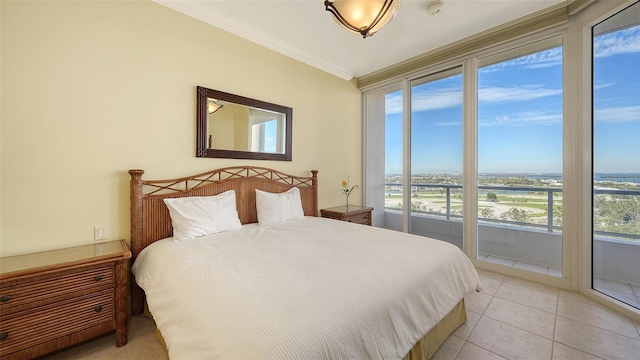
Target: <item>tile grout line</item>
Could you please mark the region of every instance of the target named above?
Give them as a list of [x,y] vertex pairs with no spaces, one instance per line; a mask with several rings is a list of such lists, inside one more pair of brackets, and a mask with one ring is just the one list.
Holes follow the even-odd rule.
[[[640,304],[640,293],[636,292],[633,284],[629,283],[628,284],[631,289],[631,291],[635,296],[638,301],[638,304]],[[636,306],[634,306],[639,308],[640,308],[640,305]],[[640,330],[638,330],[639,334],[640,336]],[[638,328],[637,325],[636,328]],[[635,305],[631,305],[633,306]]]
[[[521,304],[517,302],[508,299],[504,299],[500,297],[497,297],[500,299],[504,301],[508,302],[534,310],[542,312],[547,314],[551,314],[554,315],[554,331],[551,339],[548,338],[544,336],[534,333],[533,332],[515,325],[511,324],[508,323],[498,319],[494,319],[493,317],[487,316],[488,318],[501,323],[514,327],[523,331],[525,331],[537,336],[554,341],[555,337],[555,325],[557,317],[557,314],[553,314],[530,306]],[[559,305],[556,305],[556,312],[557,310],[557,306]]]
[[[553,358],[553,352],[555,344],[555,328],[557,320],[557,314],[559,303],[559,299],[560,293],[559,288],[556,294],[556,309],[554,314],[554,327],[552,339],[549,339],[545,337],[514,325],[486,316],[488,318],[495,321],[515,328],[546,340],[550,340],[552,346],[551,351],[551,355],[550,360],[554,359]],[[503,298],[497,295],[498,291],[507,278],[507,276],[505,276],[497,290],[495,295],[493,295],[491,300],[483,312],[481,318],[485,316],[484,313],[491,303],[495,297],[499,298],[499,299],[523,306],[531,309],[540,311],[548,314],[552,314],[550,312],[535,308],[531,306],[519,303],[515,301]],[[552,296],[552,294],[536,289],[507,282],[507,284],[525,289],[532,290],[547,294]],[[495,354],[495,353],[477,344],[471,343],[482,348]],[[481,320],[479,318],[478,322]],[[495,355],[501,356],[497,354]]]
[[[483,317],[485,316],[484,313],[495,296],[496,295],[491,295],[491,300],[490,300],[488,305],[487,306],[480,315],[480,317],[469,333],[469,334],[465,340],[465,342],[458,352],[454,358],[454,360],[458,358],[457,357],[462,348],[467,342],[482,349],[498,356],[504,359],[506,359],[505,357],[498,354],[490,350],[485,348],[478,344],[476,344],[468,340],[472,333],[475,329],[482,318]],[[506,277],[499,281],[500,283],[498,287],[498,289],[499,289],[503,282]],[[489,318],[493,320],[495,319]],[[499,280],[494,280],[497,281]]]
[[[637,287],[639,289],[637,293],[636,291],[636,286],[633,285],[629,283],[632,289],[632,293],[633,291],[639,303],[640,303],[640,287]],[[640,338],[640,320],[632,320],[635,326],[639,336]]]
[[[585,325],[611,333],[617,335],[625,337],[636,341],[640,341],[640,332],[635,324],[633,320],[625,316],[605,307],[602,307],[598,305],[589,304],[570,299],[565,299],[567,300],[579,303],[583,305],[593,306],[597,308],[603,309],[608,311],[612,311],[617,314],[630,321],[632,325],[636,328],[636,333],[638,333],[639,338],[636,338],[623,334],[592,324],[585,322],[579,319],[572,318],[567,316],[561,315],[557,312],[556,316],[561,316],[562,318],[578,322]],[[559,300],[558,303],[559,306]]]
[[[458,349],[452,358],[454,360],[457,358],[460,352],[464,346],[467,342],[466,340],[462,339],[460,339],[464,341],[463,342],[462,346]],[[452,334],[449,336],[451,336],[458,337]]]
[[[583,353],[587,354],[598,359],[607,360],[609,360],[608,359],[600,357],[601,356],[596,355],[584,350],[580,349],[577,348],[568,344],[563,343],[561,342],[557,342],[560,344],[564,346],[577,351]],[[555,344],[555,341],[554,342]]]
[[525,304],[520,303],[516,301],[508,299],[499,296],[495,296],[498,297],[500,299],[507,301],[509,301],[517,304],[523,306],[536,310],[543,312],[547,314],[558,315],[546,310],[539,309]]
[[559,290],[557,295],[556,302],[556,309],[554,319],[554,323],[552,339],[552,344],[551,359],[553,359],[554,353],[555,352],[556,336],[557,324],[559,307],[560,297],[560,292]]
[[536,336],[542,338],[546,340],[554,341],[554,339],[551,339],[544,336],[540,335],[528,330],[524,329],[512,324],[510,324],[501,320],[495,319],[491,317],[487,316],[486,317],[492,320],[500,323],[509,326]]
[[[639,342],[640,342],[640,339],[635,338],[622,334],[617,333],[612,331],[608,329],[606,329],[575,319],[564,316],[558,315],[559,316],[565,319],[573,321],[578,322],[581,324],[589,326],[599,330],[604,331],[611,334],[619,336]],[[637,332],[637,328],[636,326],[636,330]]]
[[[525,284],[520,284],[508,282],[506,283],[508,284],[528,289],[551,295],[559,295],[560,291],[559,292],[560,289],[553,286],[535,282],[531,281],[532,283],[544,286],[554,287],[557,291],[553,294],[549,292],[532,287],[524,285]],[[521,280],[529,281],[529,280],[517,278],[514,277],[514,279]]]

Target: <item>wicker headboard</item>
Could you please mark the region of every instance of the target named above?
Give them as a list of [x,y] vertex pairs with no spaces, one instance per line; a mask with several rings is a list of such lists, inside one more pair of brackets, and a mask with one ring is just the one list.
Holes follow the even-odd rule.
[[[143,170],[130,170],[131,232],[132,262],[142,250],[152,242],[172,236],[172,226],[168,210],[163,201],[164,198],[170,198],[192,196],[208,196],[218,194],[228,190],[234,190],[236,194],[236,203],[240,221],[244,224],[258,222],[255,203],[255,189],[277,193],[283,192],[293,187],[298,187],[300,191],[304,214],[308,216],[318,216],[317,170],[311,170],[312,177],[293,176],[267,168],[248,166],[222,168],[200,174],[177,179],[161,180],[142,180]],[[135,316],[143,312],[144,295],[141,289],[132,280],[132,312]]]

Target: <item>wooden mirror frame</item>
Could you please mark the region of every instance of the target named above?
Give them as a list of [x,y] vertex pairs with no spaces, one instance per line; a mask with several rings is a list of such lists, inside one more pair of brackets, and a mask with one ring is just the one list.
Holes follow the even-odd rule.
[[[197,91],[196,147],[196,157],[221,158],[264,160],[292,161],[292,108],[245,97],[198,86]],[[209,149],[207,145],[207,123],[208,119],[207,106],[207,98],[211,98],[241,105],[282,113],[286,115],[285,146],[285,153],[272,153],[256,152],[235,150]]]

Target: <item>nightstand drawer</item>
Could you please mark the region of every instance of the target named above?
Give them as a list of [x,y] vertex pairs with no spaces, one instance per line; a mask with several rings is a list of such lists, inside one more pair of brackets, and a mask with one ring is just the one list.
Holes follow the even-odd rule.
[[11,286],[2,287],[0,290],[0,311],[2,315],[24,310],[54,302],[63,299],[66,294],[77,292],[82,292],[83,290],[94,291],[98,291],[102,289],[111,288],[115,285],[114,272],[113,266],[105,266],[98,268],[75,272],[71,272],[65,276],[53,275],[50,277],[44,276],[35,280]]
[[367,212],[366,213],[362,213],[349,215],[345,215],[343,219],[344,219],[344,221],[356,223],[360,224],[369,225],[370,223],[370,214],[371,213]]
[[0,357],[62,336],[77,332],[95,325],[112,321],[115,329],[114,312],[114,299],[112,290],[106,290],[95,294],[91,294],[41,307],[37,317],[30,311],[24,311],[3,317],[0,327]]
[[344,206],[331,208],[321,209],[321,216],[325,218],[329,218],[343,221],[366,225],[373,225],[371,220],[373,208],[369,207],[365,207],[353,205],[348,206]]

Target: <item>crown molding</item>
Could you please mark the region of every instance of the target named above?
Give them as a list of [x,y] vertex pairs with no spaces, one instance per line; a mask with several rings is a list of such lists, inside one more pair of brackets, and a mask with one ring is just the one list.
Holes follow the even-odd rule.
[[568,22],[567,4],[561,3],[484,31],[462,39],[425,53],[357,78],[358,85],[360,89],[366,88],[385,81],[403,76],[407,74],[430,66],[434,66],[455,58],[461,57],[488,47],[497,45],[535,32],[544,30]]
[[277,39],[266,35],[257,29],[247,25],[224,17],[203,6],[198,5],[198,1],[151,0],[156,3],[191,17],[238,36],[289,57],[348,81],[354,77],[354,74],[342,68],[337,67]]

